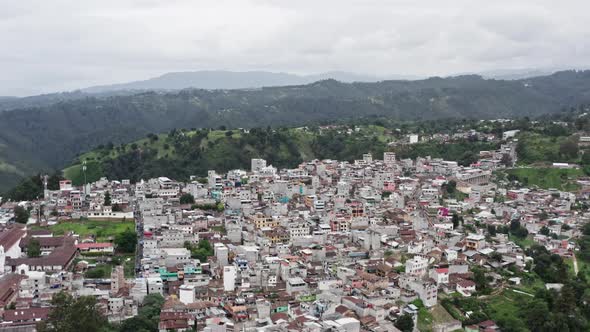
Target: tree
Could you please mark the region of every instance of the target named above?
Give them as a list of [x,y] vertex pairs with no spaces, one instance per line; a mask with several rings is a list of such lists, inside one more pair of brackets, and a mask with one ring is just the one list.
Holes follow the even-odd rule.
[[503,154],[500,160],[500,164],[504,165],[505,167],[509,167],[513,166],[513,161],[509,154]]
[[459,225],[459,217],[457,213],[453,213],[452,218],[453,228],[456,229]]
[[207,239],[204,239],[199,241],[196,247],[189,242],[188,241],[184,243],[185,248],[191,252],[191,257],[198,259],[202,262],[206,262],[208,257],[214,255],[214,251],[210,243]]
[[158,331],[159,316],[160,314],[161,308],[165,301],[163,297],[159,294],[149,294],[144,299],[141,307],[139,310],[138,315],[122,322],[119,329],[119,332],[154,331],[154,332]]
[[15,222],[23,224],[27,223],[30,216],[30,212],[26,209],[23,207],[19,205],[18,205],[14,208]]
[[452,180],[446,184],[446,189],[447,193],[451,195],[455,193],[456,189],[456,181]]
[[496,236],[497,232],[497,231],[496,227],[497,226],[489,224],[491,225],[487,225],[488,234],[491,236]]
[[134,253],[137,243],[137,233],[128,228],[123,232],[116,235],[115,242],[118,250],[125,253]]
[[475,153],[470,151],[467,151],[459,158],[458,163],[463,166],[468,166],[476,162],[478,158],[476,154]]
[[559,154],[564,157],[567,158],[576,158],[578,154],[578,145],[574,140],[570,139],[568,139],[560,145],[559,150]]
[[413,331],[414,326],[414,322],[412,316],[408,314],[404,314],[397,319],[394,324],[396,328],[403,332],[409,332]]
[[544,226],[540,229],[539,233],[543,235],[547,236],[551,233],[550,229],[546,226]]
[[216,206],[216,210],[219,212],[223,212],[225,209],[225,204],[223,202],[219,202]]
[[510,234],[511,234],[519,238],[524,238],[528,236],[528,231],[525,227],[521,226],[520,222],[517,220],[512,220],[510,224]]
[[180,204],[194,204],[195,202],[194,196],[193,195],[189,193],[184,193],[180,198]]
[[501,254],[497,252],[494,252],[490,254],[490,259],[494,261],[501,262],[502,260],[502,256]]
[[112,207],[112,211],[115,212],[121,212],[122,210],[121,206],[118,204],[113,204]]
[[485,274],[484,270],[480,267],[475,267],[472,269],[474,274],[473,279],[476,284],[476,290],[481,293],[486,294],[490,291],[488,283]]
[[92,332],[104,331],[108,329],[108,321],[102,315],[98,308],[97,302],[95,298],[91,296],[82,296],[75,299],[68,292],[63,291],[54,294],[51,301],[52,309],[49,314],[47,320],[40,322],[37,326],[37,331],[42,332],[77,332],[79,331]]
[[109,191],[105,191],[107,192],[104,195],[104,206],[110,206],[111,204],[111,196]]
[[40,243],[38,239],[33,237],[29,242],[27,245],[27,256],[30,257],[39,257],[41,256],[41,252]]

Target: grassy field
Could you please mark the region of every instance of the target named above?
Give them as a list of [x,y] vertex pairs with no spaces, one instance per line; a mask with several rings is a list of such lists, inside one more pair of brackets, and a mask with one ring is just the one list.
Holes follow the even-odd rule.
[[130,278],[134,277],[135,275],[135,255],[129,255],[131,256],[126,256],[123,264],[125,277]]
[[85,274],[86,279],[87,278],[110,278],[111,273],[113,268],[113,266],[109,264],[97,264],[96,267],[88,269]]
[[573,160],[564,160],[559,153],[559,147],[569,138],[565,136],[552,137],[535,133],[526,132],[519,135],[518,164],[528,164],[540,162],[562,162],[575,161]]
[[519,168],[511,169],[506,171],[509,176],[512,175],[521,183],[526,186],[537,186],[545,189],[554,188],[567,191],[573,191],[578,189],[579,185],[574,181],[579,177],[585,175],[581,169],[569,169],[547,168],[530,168]]
[[[134,230],[135,226],[133,221],[108,221],[86,220],[84,221],[64,222],[48,227],[55,235],[62,235],[67,232],[72,231],[81,236],[95,235],[98,242],[108,241],[112,237],[128,229]],[[42,228],[37,226],[36,228]]]
[[73,185],[79,186],[84,184],[85,180],[89,183],[89,182],[98,180],[102,175],[102,168],[100,162],[94,161],[87,161],[86,178],[84,177],[84,173],[82,169],[83,166],[81,164],[77,164],[64,169],[64,176],[68,179],[72,180]]
[[433,317],[432,313],[424,306],[422,301],[420,300],[414,300],[416,301],[411,302],[419,308],[418,313],[418,323],[417,323],[419,331],[424,332],[432,331]]
[[526,295],[516,293],[510,290],[506,290],[501,295],[493,296],[485,300],[485,312],[489,317],[491,319],[497,322],[504,323],[504,325],[509,325],[516,331],[526,330],[525,322],[522,319],[518,314],[522,308],[528,304],[532,298]]
[[455,319],[447,312],[443,306],[439,303],[431,309],[431,313],[434,325],[442,323],[450,322],[451,321]]
[[509,235],[509,240],[512,241],[519,246],[524,249],[529,248],[534,244],[533,237],[532,235],[528,236],[525,238],[519,238],[510,234]]
[[534,294],[537,290],[545,287],[545,283],[540,279],[536,273],[532,272],[527,273],[523,272],[518,276],[522,278],[521,280],[521,285],[515,285],[510,287],[530,294]]
[[[586,278],[590,278],[590,264],[582,260],[578,257],[577,262],[579,273],[583,273],[584,274]],[[573,277],[574,273],[573,258],[564,258],[564,263],[568,266],[568,270],[572,275]]]

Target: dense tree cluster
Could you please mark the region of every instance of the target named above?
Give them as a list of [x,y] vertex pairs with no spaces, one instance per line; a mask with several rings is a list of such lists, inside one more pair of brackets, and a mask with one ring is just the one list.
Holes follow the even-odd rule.
[[135,332],[139,331],[144,332],[157,332],[158,330],[159,317],[162,305],[164,304],[164,298],[159,294],[150,294],[145,297],[137,316],[131,318],[124,321],[118,328],[118,332]]
[[15,222],[23,224],[25,224],[28,222],[30,215],[30,211],[24,207],[19,205],[16,205],[14,209],[14,214]]
[[33,257],[40,257],[41,255],[41,250],[40,243],[38,239],[33,237],[34,238],[31,238],[27,245],[27,256],[32,258]]
[[145,297],[136,316],[125,320],[120,324],[110,324],[100,311],[95,297],[87,296],[82,296],[78,298],[74,298],[68,293],[63,291],[54,295],[51,301],[52,309],[47,320],[38,323],[37,327],[37,331],[42,332],[77,332],[81,331],[96,332],[157,332],[161,308],[165,301],[163,297],[159,294],[150,294]]
[[182,195],[179,200],[180,204],[194,204],[195,202],[194,196],[193,195],[189,193],[186,193]]
[[213,256],[214,252],[213,248],[210,243],[207,239],[202,239],[204,240],[200,240],[196,246],[189,242],[184,243],[185,248],[191,252],[191,257],[198,259],[202,262],[206,262],[208,257]]
[[137,233],[132,230],[128,228],[123,232],[118,234],[115,238],[115,243],[118,251],[125,253],[131,253],[135,252],[136,247],[137,243]]
[[37,331],[42,332],[76,332],[83,331],[92,332],[109,331],[108,327],[109,325],[107,320],[100,312],[98,308],[98,304],[95,297],[89,296],[82,296],[78,298],[74,298],[69,293],[62,291],[54,295],[51,301],[53,308],[49,315],[47,320],[40,322],[37,326]]
[[[39,197],[42,197],[44,188],[43,181],[41,174],[37,174],[23,179],[21,182],[5,194],[4,200],[21,201],[26,201],[33,200]],[[60,174],[56,173],[48,177],[47,182],[47,186],[49,190],[59,190],[59,182],[64,179]]]

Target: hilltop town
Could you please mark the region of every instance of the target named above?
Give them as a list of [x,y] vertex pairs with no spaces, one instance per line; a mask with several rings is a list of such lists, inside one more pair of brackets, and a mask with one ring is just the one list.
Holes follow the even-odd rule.
[[[146,299],[160,298],[159,314],[148,317],[156,321],[158,331],[412,331],[498,331],[512,324],[528,322],[529,315],[514,323],[514,307],[531,302],[541,291],[565,301],[564,290],[587,264],[576,257],[589,215],[583,202],[587,197],[588,180],[576,179],[577,192],[555,188],[543,189],[506,175],[503,170],[517,165],[516,131],[507,131],[500,137],[487,137],[502,142],[498,150],[477,152],[478,158],[469,166],[462,166],[456,161],[424,156],[413,159],[399,159],[393,151],[377,157],[368,153],[353,162],[333,160],[314,160],[281,170],[261,159],[252,159],[250,170],[209,171],[206,178],[193,177],[189,182],[179,182],[164,176],[138,181],[105,178],[76,187],[70,180],[60,180],[58,190],[47,189],[47,176],[43,196],[33,201],[4,203],[0,209],[0,272],[1,330],[26,331],[51,318],[55,295],[65,292],[76,298],[87,296],[96,299],[98,312],[115,325],[125,326],[134,317],[145,317]],[[579,166],[557,162],[548,168],[566,173]],[[418,135],[410,135],[404,145],[418,143]]]

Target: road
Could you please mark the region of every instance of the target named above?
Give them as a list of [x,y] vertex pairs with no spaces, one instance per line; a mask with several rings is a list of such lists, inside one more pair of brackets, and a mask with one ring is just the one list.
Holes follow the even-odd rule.
[[575,275],[577,275],[579,270],[578,267],[577,259],[575,254],[574,252],[572,257],[573,259],[573,266]]
[[136,249],[135,266],[135,272],[137,277],[141,276],[142,267],[141,264],[141,260],[143,256],[143,245],[144,239],[143,220],[140,211],[138,202],[136,202],[134,207],[135,213],[136,231],[137,233],[138,241]]

